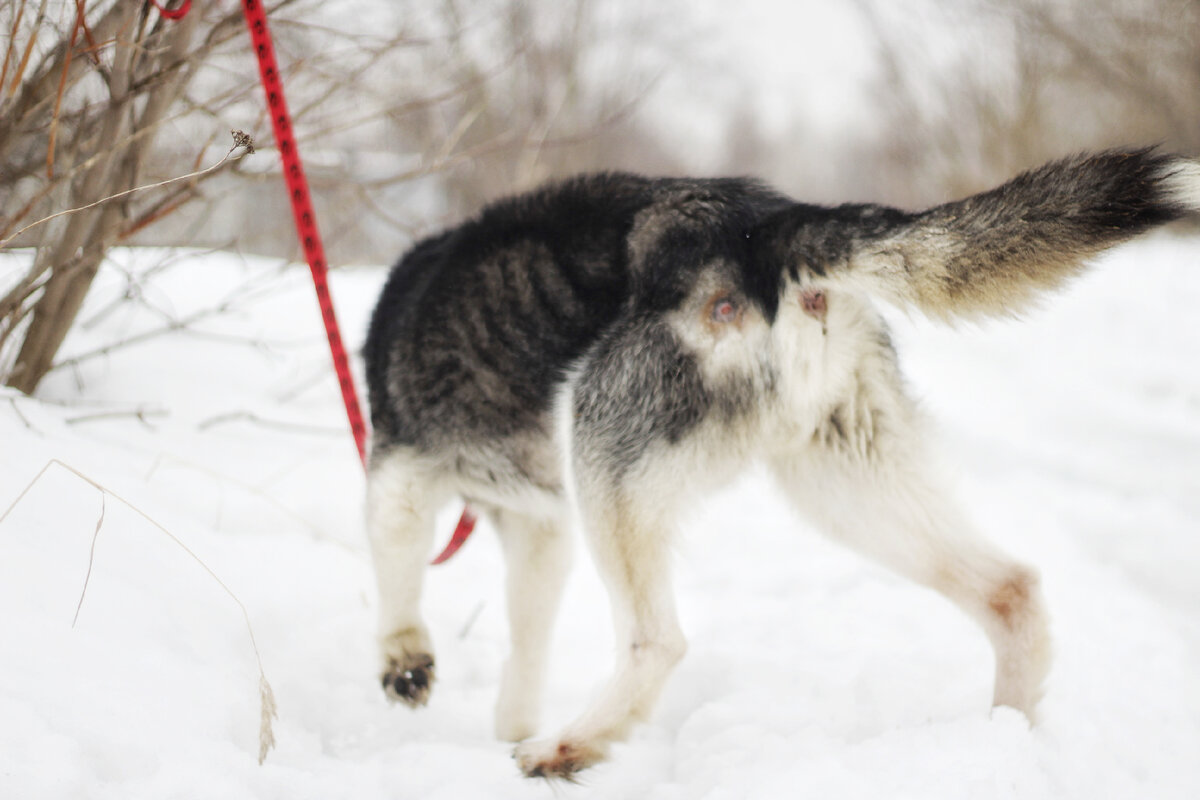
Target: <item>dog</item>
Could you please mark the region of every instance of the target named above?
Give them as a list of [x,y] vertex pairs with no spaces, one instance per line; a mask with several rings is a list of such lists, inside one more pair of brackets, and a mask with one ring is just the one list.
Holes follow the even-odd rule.
[[[437,510],[457,495],[490,516],[506,559],[511,652],[502,673],[495,723],[498,737],[515,742],[517,764],[526,776],[567,778],[605,758],[610,746],[648,714],[686,647],[674,607],[668,566],[678,510],[760,461],[800,513],[837,540],[944,596],[979,624],[995,650],[994,704],[1015,707],[1033,721],[1052,653],[1038,574],[980,538],[945,492],[927,457],[925,424],[904,386],[887,329],[874,304],[877,298],[945,320],[1020,313],[1039,293],[1059,287],[1101,251],[1200,208],[1200,163],[1146,148],[1073,156],[1021,174],[995,189],[916,213],[868,203],[825,207],[796,202],[752,179],[651,178],[618,172],[582,176],[491,204],[467,222],[416,244],[391,272],[374,311],[364,349],[373,431],[366,503],[368,532],[379,589],[383,687],[388,697],[415,707],[426,703],[435,677],[434,649],[418,608]],[[576,514],[611,598],[618,652],[614,675],[585,712],[554,737],[534,741],[550,635],[571,554],[565,529]]]

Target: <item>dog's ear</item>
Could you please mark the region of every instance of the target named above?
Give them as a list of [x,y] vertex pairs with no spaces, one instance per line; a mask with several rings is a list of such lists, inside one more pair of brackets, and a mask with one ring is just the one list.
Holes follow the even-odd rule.
[[1130,151],[1111,151],[1063,159],[1024,173],[992,190],[915,214],[876,205],[849,205],[831,209],[797,204],[777,213],[758,226],[760,258],[773,261],[798,281],[838,284],[916,306],[931,316],[943,318],[1018,313],[1038,291],[1055,288],[1080,271],[1086,259],[1151,228],[1200,210],[1200,163],[1146,149]]

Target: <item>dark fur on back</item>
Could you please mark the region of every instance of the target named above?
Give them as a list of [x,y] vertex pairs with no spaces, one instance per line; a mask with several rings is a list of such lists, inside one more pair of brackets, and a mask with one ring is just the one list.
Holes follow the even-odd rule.
[[631,464],[653,435],[675,440],[716,408],[732,415],[737,390],[705,386],[694,358],[661,320],[688,297],[703,270],[716,271],[772,324],[786,284],[824,283],[913,304],[935,317],[1010,312],[1037,290],[1056,286],[1079,270],[1086,257],[1187,211],[1195,165],[1149,149],[1071,157],[1025,173],[994,190],[916,213],[874,205],[823,207],[794,202],[749,179],[652,179],[618,172],[583,176],[495,203],[464,224],[418,243],[392,271],[373,315],[365,348],[375,452],[401,445],[443,455],[477,443],[528,434],[548,436],[554,394],[569,369],[590,351],[593,362],[577,392],[575,414],[610,432],[611,460]]
[[449,431],[507,433],[536,425],[548,406],[552,384],[612,318],[629,291],[625,240],[635,211],[647,202],[647,182],[633,176],[604,176],[568,182],[549,190],[500,202],[462,226],[420,243],[393,269],[372,319],[365,352],[376,442],[433,446]]
[[[754,181],[735,179],[650,179],[628,174],[610,173],[580,177],[494,204],[463,225],[417,244],[391,272],[373,316],[364,350],[376,449],[405,444],[431,450],[467,441],[545,431],[554,388],[574,361],[620,318],[644,319],[675,307],[688,292],[697,268],[715,261],[742,266],[745,291],[769,313],[778,303],[778,265],[766,279],[754,275],[748,235],[756,223],[788,202]],[[671,415],[680,426],[699,415],[697,409],[682,409]]]

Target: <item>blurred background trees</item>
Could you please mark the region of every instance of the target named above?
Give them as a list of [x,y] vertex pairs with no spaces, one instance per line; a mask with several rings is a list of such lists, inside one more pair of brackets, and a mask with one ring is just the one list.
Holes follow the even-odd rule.
[[[581,0],[277,0],[268,4],[279,59],[332,265],[390,262],[416,237],[468,213],[482,202],[563,175],[591,169],[629,169],[662,174],[757,174],[795,196],[817,201],[876,200],[907,206],[924,205],[985,188],[1045,159],[1088,148],[1156,141],[1181,152],[1200,153],[1200,0],[963,0],[959,2],[860,0],[837,7],[855,33],[827,26],[830,6],[817,0],[745,0],[744,4]],[[47,371],[108,248],[117,245],[187,245],[299,258],[239,3],[197,3],[181,21],[166,20],[142,0],[8,0],[0,8],[0,246],[28,257],[0,259],[0,381],[30,392]],[[125,190],[190,174],[194,177],[123,197],[13,234],[54,213],[87,205]],[[232,128],[252,133],[261,152],[247,158],[227,158]],[[785,92],[767,96],[762,87],[783,75]],[[846,62],[859,66],[853,75],[836,72]],[[753,6],[759,28],[746,27]]]
[[864,0],[860,4],[876,38],[881,69],[873,94],[882,111],[880,145],[872,156],[880,160],[887,194],[898,202],[923,203],[984,189],[1020,170],[1071,152],[1135,143],[1160,144],[1173,151],[1200,154],[1200,1],[1184,0],[970,0],[937,6]]

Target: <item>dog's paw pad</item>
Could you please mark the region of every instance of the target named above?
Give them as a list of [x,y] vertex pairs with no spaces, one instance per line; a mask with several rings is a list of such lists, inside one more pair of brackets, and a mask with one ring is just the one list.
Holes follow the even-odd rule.
[[549,740],[520,744],[514,751],[514,757],[519,767],[526,777],[534,778],[557,779],[572,781],[576,773],[603,760],[604,756],[603,749],[576,742]]
[[382,687],[389,700],[402,702],[412,707],[424,706],[428,701],[435,675],[433,657],[427,654],[415,654],[399,660],[390,658],[381,678]]

